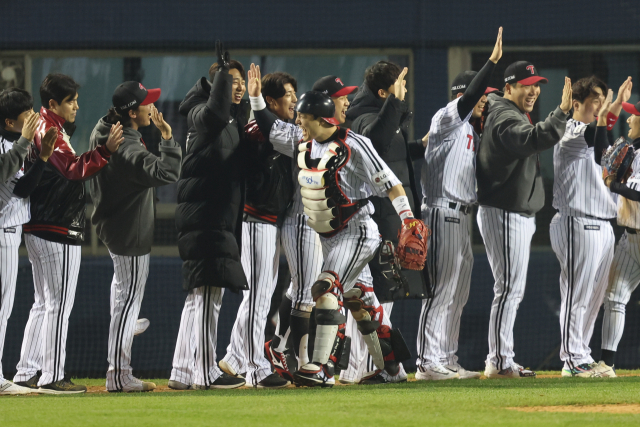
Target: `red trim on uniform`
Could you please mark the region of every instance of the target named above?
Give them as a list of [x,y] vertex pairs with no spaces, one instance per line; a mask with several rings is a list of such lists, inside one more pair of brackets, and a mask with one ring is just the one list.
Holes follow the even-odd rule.
[[261,211],[249,205],[244,204],[244,213],[248,214],[259,219],[275,224],[277,221],[277,215],[268,214]]
[[395,356],[393,351],[391,351],[388,355],[384,356],[383,360],[386,361],[391,361],[395,360]]
[[616,124],[619,117],[612,113],[613,112],[608,112],[606,119],[607,119],[607,130],[612,130],[615,124]]
[[25,224],[23,227],[23,232],[28,233],[35,231],[46,231],[65,235],[69,235],[68,234],[69,229],[63,227],[41,224],[32,224],[34,225]]

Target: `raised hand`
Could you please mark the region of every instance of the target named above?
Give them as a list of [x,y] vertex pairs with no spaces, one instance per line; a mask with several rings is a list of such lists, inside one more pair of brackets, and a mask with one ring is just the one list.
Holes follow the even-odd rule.
[[123,132],[123,126],[118,122],[114,125],[112,125],[108,139],[105,145],[109,152],[113,154],[117,151],[120,145],[124,141]]
[[154,124],[160,131],[164,140],[170,140],[172,137],[172,130],[170,126],[163,118],[163,114],[158,111],[154,104],[151,107],[151,118]]
[[607,115],[612,104],[613,92],[611,89],[609,89],[605,98],[598,113],[598,119],[597,126],[607,126]]
[[565,77],[565,84],[563,89],[562,100],[560,105],[560,109],[565,113],[567,113],[571,110],[572,106],[572,91],[571,80],[567,77]]
[[405,95],[407,91],[405,78],[408,71],[408,67],[404,67],[394,84],[391,91],[395,96],[397,98],[402,101],[405,99]]
[[259,97],[261,93],[261,76],[260,67],[252,63],[247,73],[248,82],[247,89],[250,97]]
[[51,156],[54,150],[56,141],[57,141],[58,131],[56,127],[50,127],[42,137],[41,142],[40,158],[45,162],[47,162],[49,157]]
[[33,141],[39,122],[40,115],[32,110],[30,110],[29,114],[25,120],[22,129],[22,136],[29,141]]
[[500,27],[499,30],[496,42],[492,53],[489,59],[495,64],[501,59],[502,55],[502,37],[503,27]]
[[224,69],[228,71],[229,70],[230,60],[229,52],[224,50],[224,45],[220,40],[216,40],[216,52],[218,60],[217,61],[220,69]]
[[427,147],[429,138],[429,136],[430,130],[422,139],[422,143],[424,147]]
[[631,95],[632,87],[632,77],[629,76],[623,83],[620,87],[618,91],[617,97],[614,104],[622,104],[622,102],[628,102]]

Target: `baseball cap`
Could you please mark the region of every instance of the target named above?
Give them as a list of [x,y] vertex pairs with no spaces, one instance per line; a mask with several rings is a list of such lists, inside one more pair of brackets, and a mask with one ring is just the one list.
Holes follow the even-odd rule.
[[[456,95],[459,93],[464,93],[471,82],[478,72],[474,71],[463,71],[456,76],[453,82],[451,89],[452,95]],[[499,89],[488,87],[483,94],[487,94],[500,91]]]
[[117,111],[120,113],[136,108],[140,105],[147,105],[156,102],[159,98],[161,94],[161,89],[151,89],[147,90],[141,83],[133,81],[129,81],[121,84],[116,88],[112,97],[112,102]]
[[537,68],[532,63],[525,61],[518,61],[508,66],[505,71],[504,78],[505,83],[519,83],[526,86],[535,84],[536,83],[548,83],[548,79],[538,75]]
[[326,76],[316,81],[313,86],[312,90],[324,93],[332,97],[339,97],[351,94],[357,91],[358,87],[356,86],[345,86],[339,77],[331,75],[330,76]]
[[632,114],[633,115],[640,116],[640,102],[633,104],[625,102],[623,102],[622,105],[623,109],[628,113]]

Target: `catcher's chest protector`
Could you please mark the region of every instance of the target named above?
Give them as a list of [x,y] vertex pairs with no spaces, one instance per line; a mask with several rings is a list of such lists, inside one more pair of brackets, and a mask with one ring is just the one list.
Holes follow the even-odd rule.
[[298,146],[299,153],[297,159],[297,164],[300,169],[298,176],[298,181],[301,186],[301,196],[305,214],[309,217],[307,224],[318,233],[324,237],[330,237],[336,234],[346,226],[349,220],[367,201],[352,202],[341,189],[339,172],[347,163],[351,156],[351,150],[345,142],[347,130],[340,129],[337,140],[330,142],[321,158],[317,159],[310,159],[313,141],[307,142],[300,142]]

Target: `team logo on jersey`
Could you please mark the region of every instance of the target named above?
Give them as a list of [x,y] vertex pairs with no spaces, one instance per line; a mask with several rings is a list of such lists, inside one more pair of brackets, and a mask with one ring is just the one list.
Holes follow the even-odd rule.
[[584,228],[586,230],[600,230],[600,226],[598,225],[585,225]]
[[344,84],[341,80],[340,78],[337,78],[334,80],[342,86],[344,86]]
[[460,219],[459,218],[449,217],[445,217],[445,222],[454,223],[459,224],[460,223]]

